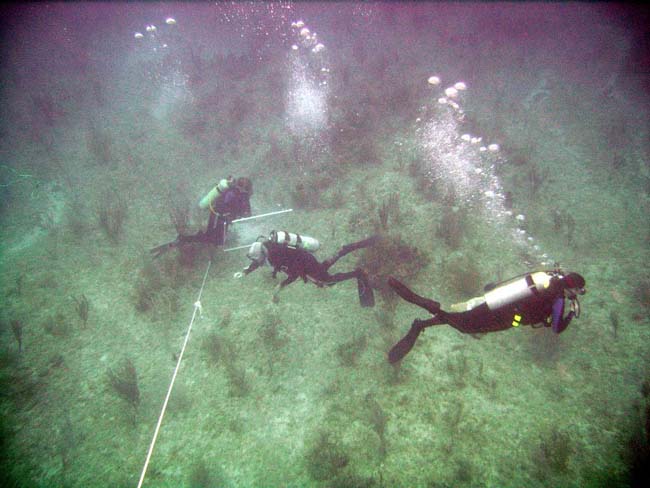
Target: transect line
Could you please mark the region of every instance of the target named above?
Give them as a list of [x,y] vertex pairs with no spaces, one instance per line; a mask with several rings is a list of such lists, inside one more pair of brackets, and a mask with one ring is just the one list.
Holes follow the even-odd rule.
[[160,429],[167,406],[180,366],[186,346],[188,342],[191,330],[198,311],[200,315],[202,308],[200,300],[205,285],[212,260],[209,260],[198,295],[197,300],[194,304],[193,312],[177,362],[173,374],[157,423],[154,433],[139,480],[137,487],[140,488],[143,484],[146,473],[153,451]]
[[294,211],[292,210],[294,209],[285,209],[283,210],[275,211],[263,214],[256,215],[249,217],[245,217],[233,220],[231,223],[243,222],[246,221],[264,217],[276,215]]

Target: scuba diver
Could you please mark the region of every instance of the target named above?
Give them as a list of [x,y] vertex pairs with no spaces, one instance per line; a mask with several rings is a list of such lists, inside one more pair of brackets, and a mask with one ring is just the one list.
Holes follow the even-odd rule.
[[[577,296],[585,293],[585,279],[577,273],[564,274],[561,270],[530,272],[498,284],[485,286],[485,295],[451,306],[451,312],[442,311],[438,302],[419,296],[393,277],[389,277],[389,284],[401,298],[425,309],[433,315],[429,320],[414,320],[409,331],[388,353],[389,363],[396,363],[405,357],[411,350],[421,332],[426,328],[434,325],[447,324],[464,333],[472,334],[498,331],[520,326],[541,324],[552,329],[557,335],[565,330],[573,318],[580,316],[580,305]],[[570,300],[570,312],[564,316],[566,299]]]
[[224,245],[229,224],[235,219],[251,216],[250,198],[252,194],[252,182],[246,176],[235,179],[231,176],[218,182],[200,201],[199,207],[210,211],[206,231],[200,231],[193,235],[183,235],[179,234],[175,240],[154,248],[150,250],[154,258],[158,257],[166,251],[181,244],[196,242],[211,243],[218,247]]
[[236,278],[241,277],[268,263],[273,269],[273,278],[280,271],[286,274],[287,278],[278,284],[273,293],[273,302],[277,303],[279,299],[278,295],[281,289],[300,278],[305,282],[310,281],[314,283],[319,287],[330,286],[349,279],[356,278],[360,303],[362,307],[374,307],[374,295],[369,283],[367,273],[359,267],[352,271],[333,274],[329,274],[329,268],[335,264],[340,258],[356,250],[371,246],[377,242],[379,236],[374,236],[357,242],[342,246],[334,256],[320,263],[313,254],[320,246],[319,242],[313,238],[283,231],[271,231],[269,237],[261,236],[250,247],[247,257],[253,262],[241,272],[235,273]]

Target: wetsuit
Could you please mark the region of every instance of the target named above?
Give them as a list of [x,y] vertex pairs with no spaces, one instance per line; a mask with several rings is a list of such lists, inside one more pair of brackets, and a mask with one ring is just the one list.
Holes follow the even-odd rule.
[[284,272],[287,276],[277,287],[273,297],[283,288],[300,278],[305,282],[310,281],[320,287],[325,286],[330,286],[349,279],[356,278],[358,283],[361,306],[374,306],[374,297],[372,289],[369,285],[367,275],[360,267],[348,272],[330,274],[329,270],[339,259],[355,250],[371,246],[377,241],[378,237],[372,237],[361,241],[344,246],[332,257],[322,262],[318,261],[312,253],[304,249],[287,246],[286,244],[274,242],[267,240],[263,242],[265,260],[254,260],[243,272],[248,274],[268,262],[273,268],[273,277],[279,272]]
[[[463,333],[473,334],[500,331],[523,325],[541,324],[552,327],[553,332],[560,333],[566,329],[577,313],[572,309],[565,317],[565,292],[567,285],[561,276],[553,276],[547,288],[512,304],[491,310],[486,302],[470,310],[462,312],[447,312],[442,310],[439,303],[418,295],[393,277],[389,278],[389,284],[398,295],[407,301],[421,307],[430,312],[434,316],[425,320],[415,320],[407,334],[389,351],[389,360],[392,364],[402,359],[412,348],[417,338],[424,328],[435,325],[448,324]],[[577,293],[583,293],[584,279],[573,272],[570,277],[578,277],[582,281],[577,288],[582,289]],[[572,301],[577,298],[572,296]]]
[[[492,311],[485,302],[472,310],[461,312],[445,312],[439,308],[431,310],[426,307],[422,307],[436,315],[430,319],[414,321],[422,328],[428,327],[433,325],[448,324],[463,333],[482,333],[506,330],[521,325],[531,325],[542,323],[546,326],[552,326],[553,332],[560,333],[569,325],[575,314],[573,310],[564,318],[564,306],[565,302],[564,289],[557,279],[553,279],[548,290],[517,303]],[[395,280],[391,278],[389,283],[402,297],[414,304],[419,305],[417,297],[414,302],[401,294]],[[409,290],[411,298],[418,296]]]
[[211,242],[217,245],[224,245],[228,224],[233,220],[251,215],[251,211],[249,199],[249,195],[236,188],[229,188],[224,191],[215,199],[211,208],[208,222],[206,230],[202,235],[204,241]]

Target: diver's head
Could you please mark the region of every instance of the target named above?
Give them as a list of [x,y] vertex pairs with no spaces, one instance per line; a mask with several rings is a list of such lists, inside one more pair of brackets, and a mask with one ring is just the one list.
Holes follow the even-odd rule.
[[580,274],[576,273],[569,273],[563,277],[563,280],[565,288],[570,294],[574,296],[579,295],[584,295],[586,292],[584,287],[586,283],[584,278]]
[[264,265],[267,257],[267,251],[265,246],[264,246],[262,241],[259,240],[252,244],[248,251],[247,256],[251,261],[253,261],[259,265]]
[[252,183],[250,179],[245,177],[238,177],[235,182],[234,187],[241,192],[250,195],[248,196],[252,195],[253,190],[252,187]]

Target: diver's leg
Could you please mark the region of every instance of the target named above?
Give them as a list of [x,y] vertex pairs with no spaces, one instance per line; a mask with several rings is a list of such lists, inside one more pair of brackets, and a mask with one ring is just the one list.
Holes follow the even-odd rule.
[[417,305],[433,314],[440,312],[440,303],[430,299],[425,298],[416,294],[403,284],[393,277],[389,277],[388,283],[393,290],[402,298],[410,303]]
[[325,271],[326,279],[322,280],[325,284],[330,285],[350,279],[356,278],[357,280],[358,296],[362,307],[373,307],[375,303],[373,290],[370,285],[367,273],[360,268],[356,268],[354,271],[348,272],[337,273],[333,275],[329,275]]
[[279,292],[286,286],[294,282],[298,277],[298,275],[289,275],[286,279],[279,283],[274,289],[272,296],[272,302],[274,303],[278,303],[279,301]]
[[225,243],[227,228],[228,223],[226,219],[221,216],[217,217],[215,226],[214,231],[214,244],[218,246],[223,246]]
[[336,263],[339,259],[352,252],[358,249],[369,247],[373,245],[379,240],[379,236],[372,236],[372,237],[353,243],[342,246],[337,253],[333,256],[325,260],[322,264],[328,269]]

